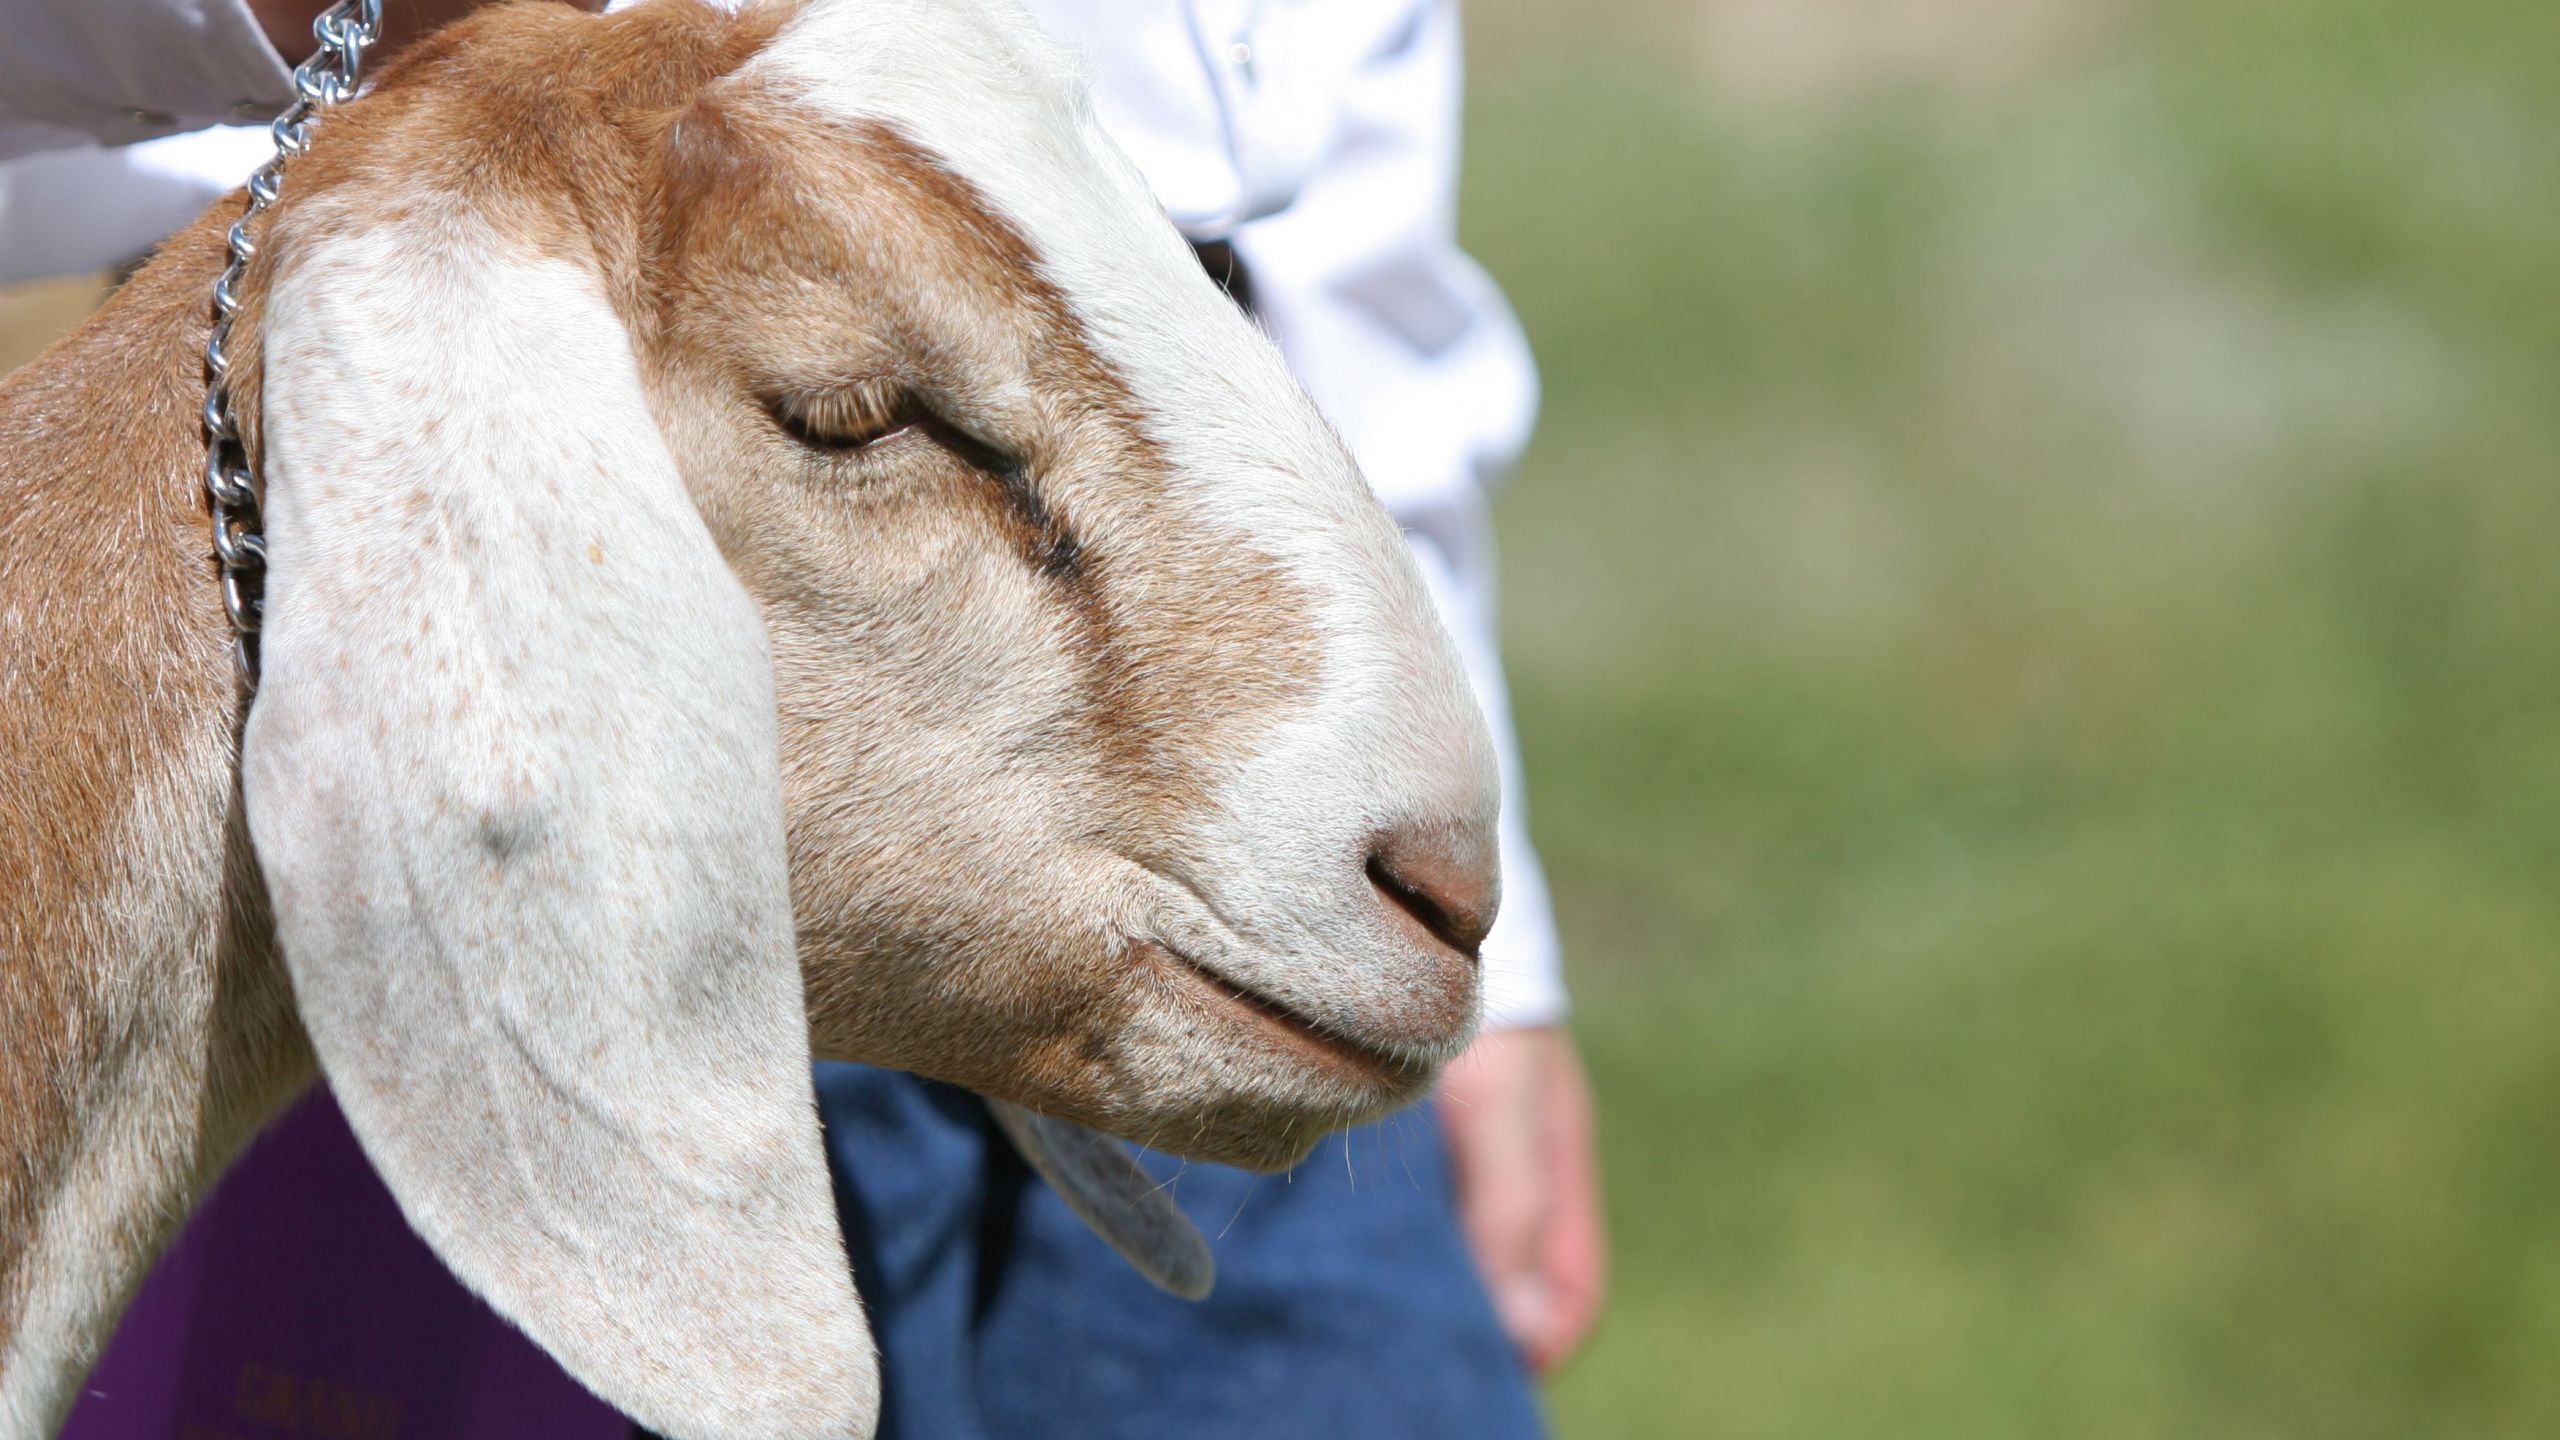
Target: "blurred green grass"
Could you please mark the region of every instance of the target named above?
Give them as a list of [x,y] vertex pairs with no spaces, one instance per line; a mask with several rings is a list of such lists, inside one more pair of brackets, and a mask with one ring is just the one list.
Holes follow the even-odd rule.
[[1579,1024],[1603,1103],[1617,1261],[1612,1317],[1552,1398],[1564,1436],[2526,1436],[2560,1425],[2560,796],[2560,11],[2501,0],[2080,4],[2028,35],[2037,6],[1662,1],[1474,0],[1465,236],[1523,311],[1549,387],[1541,438],[1502,502],[1507,636],[1538,829],[1571,945]]

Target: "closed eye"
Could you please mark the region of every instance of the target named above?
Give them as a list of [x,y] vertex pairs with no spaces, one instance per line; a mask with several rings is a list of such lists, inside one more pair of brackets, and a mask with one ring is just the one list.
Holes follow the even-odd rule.
[[764,406],[787,435],[812,448],[838,452],[860,451],[919,426],[927,417],[925,410],[904,387],[889,379],[868,379],[820,391],[767,394]]
[[1020,526],[1028,555],[1043,572],[1062,579],[1078,575],[1083,561],[1081,546],[1050,510],[1021,460],[945,419],[923,400],[891,380],[873,379],[823,390],[766,392],[762,401],[779,427],[801,444],[834,455],[860,455],[913,434],[996,482],[1008,509]]

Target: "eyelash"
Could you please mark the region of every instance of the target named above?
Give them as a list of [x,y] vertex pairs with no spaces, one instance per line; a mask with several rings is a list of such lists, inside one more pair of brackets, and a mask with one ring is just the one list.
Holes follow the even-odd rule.
[[902,387],[888,381],[868,381],[849,387],[810,394],[788,394],[769,398],[766,406],[778,424],[794,439],[815,448],[846,453],[866,449],[915,427],[923,417],[920,408]]

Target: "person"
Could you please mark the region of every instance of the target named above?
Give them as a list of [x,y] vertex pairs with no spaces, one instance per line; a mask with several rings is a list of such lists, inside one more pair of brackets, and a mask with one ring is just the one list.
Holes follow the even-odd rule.
[[[1526,442],[1537,400],[1526,342],[1499,291],[1454,241],[1460,57],[1456,0],[1031,0],[1036,16],[1087,59],[1098,116],[1229,291],[1262,321],[1403,528],[1495,730],[1505,775],[1502,917],[1484,947],[1488,1025],[1425,1113],[1336,1137],[1285,1180],[1149,1158],[1219,1248],[1220,1289],[1197,1307],[1152,1293],[1024,1172],[973,1097],[912,1077],[855,1066],[820,1066],[818,1089],[849,1247],[884,1352],[884,1436],[1262,1434],[1527,1436],[1540,1429],[1526,1377],[1561,1363],[1597,1319],[1605,1267],[1589,1094],[1568,1032],[1554,923],[1525,822],[1496,635],[1490,491]],[[139,252],[266,156],[264,131],[203,129],[280,109],[318,0],[0,0],[0,282],[104,265]],[[382,54],[474,2],[417,0],[392,7]]]

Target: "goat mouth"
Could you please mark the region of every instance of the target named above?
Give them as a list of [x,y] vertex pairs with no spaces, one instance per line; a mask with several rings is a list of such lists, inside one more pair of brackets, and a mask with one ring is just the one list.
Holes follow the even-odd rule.
[[1355,1072],[1364,1082],[1406,1090],[1431,1077],[1433,1066],[1365,1043],[1276,999],[1240,986],[1175,947],[1156,939],[1141,943],[1141,949],[1154,952],[1167,972],[1249,1018],[1247,1023],[1293,1055],[1328,1073]]

